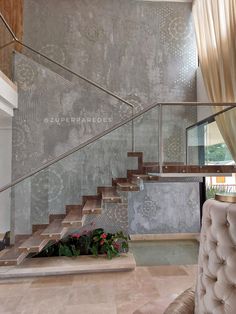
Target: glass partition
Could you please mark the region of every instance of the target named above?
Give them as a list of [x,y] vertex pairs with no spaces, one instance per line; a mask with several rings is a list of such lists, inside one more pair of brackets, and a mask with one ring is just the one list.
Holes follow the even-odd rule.
[[[234,161],[220,131],[217,123],[217,119],[221,119],[225,114],[229,115],[232,114],[233,119],[236,109],[227,104],[223,107],[225,112],[215,114],[217,106],[213,108],[213,104],[206,104],[190,103],[186,104],[182,104],[162,104],[161,113],[160,147],[160,165],[161,163],[160,172],[167,175],[173,173],[202,173],[206,172],[213,173],[223,173],[224,170],[234,172]],[[224,166],[233,166],[230,168],[221,168]]]

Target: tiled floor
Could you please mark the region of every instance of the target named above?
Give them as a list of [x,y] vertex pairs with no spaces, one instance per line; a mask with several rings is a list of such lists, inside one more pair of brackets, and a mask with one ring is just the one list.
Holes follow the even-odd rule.
[[195,281],[196,266],[192,265],[190,266],[167,266],[137,267],[135,271],[119,273],[105,273],[74,275],[68,276],[47,277],[41,278],[5,280],[0,281],[0,314],[96,314],[130,314],[150,301],[159,300],[159,308],[155,314],[161,314],[163,309],[168,305],[170,301],[184,290],[193,285]]

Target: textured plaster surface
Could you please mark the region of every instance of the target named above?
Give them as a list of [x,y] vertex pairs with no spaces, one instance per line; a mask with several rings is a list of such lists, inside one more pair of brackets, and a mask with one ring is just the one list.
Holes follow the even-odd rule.
[[[150,3],[114,0],[90,1],[40,0],[25,0],[24,19],[24,41],[48,56],[93,80],[133,103],[137,112],[146,106],[158,101],[196,101],[195,72],[197,66],[195,42],[191,18],[191,5],[184,3]],[[19,109],[15,114],[13,125],[13,175],[14,179],[36,168],[42,164],[91,138],[131,115],[131,111],[127,106],[47,62],[25,51],[27,57],[20,54],[15,54],[15,78],[19,87]],[[136,164],[126,158],[127,151],[131,151],[131,125],[129,124],[86,148],[31,178],[30,187],[23,185],[13,199],[12,223],[19,234],[28,231],[28,223],[14,218],[24,213],[21,198],[27,203],[26,212],[30,209],[31,223],[47,223],[49,213],[63,213],[66,204],[76,204],[81,202],[81,196],[85,194],[95,194],[97,185],[110,185],[112,177],[126,177],[126,169],[135,168]],[[181,106],[176,109],[167,108],[164,112],[164,152],[166,161],[183,161],[185,127],[196,121],[196,111]],[[136,150],[144,151],[145,161],[158,161],[158,119],[160,112],[156,108],[134,121]],[[121,212],[119,207],[105,223],[105,213],[99,222],[110,225],[110,218],[117,227],[128,226],[128,213],[122,214],[124,218],[120,224],[116,222],[116,214]]]
[[144,191],[129,193],[128,203],[129,205],[129,229],[130,233],[138,234],[139,233],[190,233],[199,232],[200,225],[199,200],[199,184],[196,182],[175,182],[169,183],[164,182],[160,183],[152,183],[144,184]]

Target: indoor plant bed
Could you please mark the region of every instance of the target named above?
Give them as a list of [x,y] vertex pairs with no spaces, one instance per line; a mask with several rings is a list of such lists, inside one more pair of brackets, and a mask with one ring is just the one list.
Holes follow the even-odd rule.
[[124,235],[122,231],[115,233],[109,233],[105,232],[103,228],[99,228],[89,231],[84,231],[81,233],[76,232],[69,235],[61,240],[47,246],[38,254],[34,257],[41,257],[64,256],[71,257],[75,256],[86,255],[94,255],[92,256],[106,255],[108,259],[112,259],[113,257],[120,256],[120,253],[128,253],[128,238]]

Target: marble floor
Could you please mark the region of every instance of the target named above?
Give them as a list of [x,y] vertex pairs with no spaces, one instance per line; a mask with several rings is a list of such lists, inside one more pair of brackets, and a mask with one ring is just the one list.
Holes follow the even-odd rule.
[[[194,285],[196,273],[196,265],[191,265],[179,266],[169,265],[167,266],[137,267],[135,271],[127,272],[87,274],[36,278],[22,279],[9,279],[0,281],[0,314],[107,314],[130,314],[142,308],[142,313],[145,313],[145,304],[156,301],[158,305],[155,314],[160,314],[172,300],[184,290]],[[146,314],[154,314],[149,311]]]

